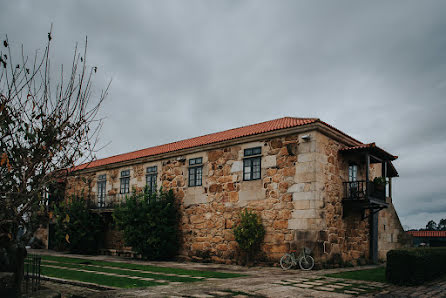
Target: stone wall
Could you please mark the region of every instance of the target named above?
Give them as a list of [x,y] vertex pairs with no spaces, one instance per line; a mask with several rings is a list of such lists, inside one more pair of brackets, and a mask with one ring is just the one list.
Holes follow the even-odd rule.
[[[67,197],[83,192],[94,198],[97,190],[96,181],[98,175],[107,174],[107,202],[120,201],[124,197],[118,194],[120,185],[119,176],[121,171],[130,169],[130,188],[140,191],[145,185],[145,168],[154,165],[158,165],[158,184],[165,189],[172,189],[180,203],[181,225],[181,245],[180,254],[188,258],[199,256],[206,256],[217,262],[232,262],[238,257],[238,250],[232,231],[233,226],[238,223],[240,213],[245,207],[259,213],[266,230],[261,256],[265,260],[277,260],[290,249],[290,244],[294,242],[295,232],[288,222],[293,216],[294,221],[303,211],[303,204],[299,207],[293,191],[301,187],[295,183],[297,175],[296,168],[298,153],[304,153],[312,149],[307,146],[300,146],[298,151],[298,135],[294,135],[226,147],[205,152],[196,153],[184,156],[122,168],[106,170],[80,177],[71,177],[68,182],[66,193]],[[261,180],[243,181],[243,160],[244,148],[262,147],[261,168]],[[188,159],[203,157],[203,174],[202,187],[187,187]],[[111,235],[107,244],[116,242]],[[312,212],[318,207],[311,202]],[[314,220],[313,225],[317,226],[318,222]],[[295,206],[300,208],[295,210]]]
[[315,149],[310,159],[314,162],[315,175],[313,182],[315,189],[315,200],[320,208],[320,218],[317,225],[304,227],[303,231],[309,227],[313,234],[314,245],[317,249],[318,256],[322,262],[331,262],[335,261],[356,263],[359,258],[368,258],[369,254],[369,224],[367,220],[362,219],[362,213],[356,212],[351,212],[345,215],[342,202],[343,194],[343,182],[348,180],[348,165],[353,162],[358,164],[358,180],[365,179],[365,166],[361,160],[348,159],[338,153],[342,145],[338,142],[318,132],[314,134]]
[[[288,228],[288,220],[293,209],[292,195],[286,191],[294,184],[295,164],[297,158],[291,147],[296,145],[297,136],[286,138],[280,138],[244,144],[210,151],[206,154],[200,153],[185,157],[186,161],[171,160],[163,162],[161,177],[163,187],[167,189],[173,189],[177,198],[181,200],[181,218],[182,241],[181,254],[191,258],[205,256],[217,262],[233,262],[237,257],[238,250],[232,231],[233,226],[238,223],[240,211],[245,207],[258,213],[267,231],[262,249],[265,258],[277,260],[283,253],[289,250],[289,245],[293,239],[293,233]],[[252,181],[243,181],[243,149],[262,146],[261,179]],[[187,187],[187,159],[203,156],[203,187]]]
[[402,248],[405,247],[409,247],[411,242],[410,239],[408,242],[407,236],[401,224],[398,216],[392,202],[391,198],[387,198],[387,203],[389,203],[389,207],[379,212],[378,223],[378,256],[379,260],[384,261],[386,260],[386,255],[389,250]]

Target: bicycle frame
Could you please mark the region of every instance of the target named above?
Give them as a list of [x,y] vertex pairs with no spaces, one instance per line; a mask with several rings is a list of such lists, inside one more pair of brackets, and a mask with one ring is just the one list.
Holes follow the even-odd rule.
[[[298,255],[296,250],[292,250],[288,253],[283,256],[280,260],[280,264],[283,269],[285,270],[289,269],[294,266],[299,265],[299,267],[303,270],[310,270],[313,268],[314,264],[314,260],[309,253],[308,254],[305,248],[303,248]],[[289,257],[289,260],[286,260],[287,257]],[[283,261],[284,259],[284,263],[282,263]]]

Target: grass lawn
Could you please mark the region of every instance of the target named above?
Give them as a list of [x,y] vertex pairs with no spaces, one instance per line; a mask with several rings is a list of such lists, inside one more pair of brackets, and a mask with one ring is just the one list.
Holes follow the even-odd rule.
[[357,280],[370,281],[378,282],[387,283],[386,279],[385,278],[385,267],[378,267],[378,268],[362,270],[351,271],[339,272],[341,273],[328,274],[325,276],[329,277],[340,278]]
[[[102,261],[85,259],[42,255],[41,270],[41,274],[47,276],[93,283],[102,285],[122,288],[143,287],[155,286],[165,284],[169,282],[193,282],[202,280],[208,278],[231,278],[245,276],[240,274],[210,271],[192,270],[177,268],[163,267],[150,265],[132,264],[121,262]],[[115,274],[120,276],[106,275],[108,274]],[[80,270],[87,270],[91,272],[78,271]],[[141,278],[146,278],[151,280],[144,280]]]
[[77,258],[64,257],[52,256],[48,256],[42,255],[42,261],[48,260],[63,263],[67,263],[78,264],[87,263],[92,265],[103,266],[107,266],[128,269],[134,269],[148,271],[148,272],[163,273],[182,275],[191,276],[210,278],[228,278],[241,277],[245,275],[240,274],[209,271],[192,270],[177,268],[164,267],[149,265],[132,264],[121,262],[115,262],[92,260]]
[[121,288],[144,287],[162,285],[168,283],[161,283],[154,281],[147,281],[121,277],[102,275],[93,273],[74,271],[55,268],[47,267],[43,265],[41,267],[41,274],[45,276],[54,277],[63,279],[79,281],[93,283],[105,286],[116,287]]

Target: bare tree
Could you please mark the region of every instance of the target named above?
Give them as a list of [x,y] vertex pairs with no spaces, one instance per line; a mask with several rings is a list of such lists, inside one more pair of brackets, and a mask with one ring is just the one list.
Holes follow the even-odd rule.
[[40,212],[44,212],[45,198],[44,194],[48,186],[58,179],[62,179],[71,172],[68,170],[77,164],[93,160],[102,122],[98,117],[98,111],[107,93],[110,82],[99,95],[92,100],[92,79],[97,71],[97,67],[87,65],[87,38],[81,52],[76,45],[70,71],[66,75],[62,66],[54,84],[50,62],[50,55],[52,35],[50,30],[44,51],[40,53],[37,51],[31,59],[26,56],[22,45],[19,58],[15,60],[7,35],[1,46],[0,55],[0,248],[13,245],[22,246],[30,239],[36,227],[32,220]]

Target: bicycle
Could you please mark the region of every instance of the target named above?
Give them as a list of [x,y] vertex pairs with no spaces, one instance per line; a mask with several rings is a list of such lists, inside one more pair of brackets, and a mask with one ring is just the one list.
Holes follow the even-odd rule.
[[287,270],[296,265],[299,264],[299,267],[303,270],[311,270],[314,266],[314,259],[310,254],[311,250],[307,248],[303,248],[301,253],[296,257],[297,250],[293,250],[289,253],[287,253],[281,257],[280,262],[280,266],[281,266],[283,270]]

